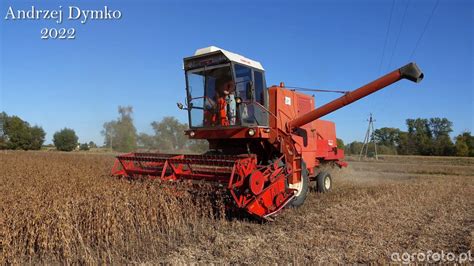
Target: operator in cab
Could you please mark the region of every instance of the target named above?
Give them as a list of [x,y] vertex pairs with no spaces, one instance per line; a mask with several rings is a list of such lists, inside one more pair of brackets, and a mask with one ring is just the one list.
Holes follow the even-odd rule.
[[213,99],[207,99],[207,104],[205,110],[205,125],[212,126],[227,126],[236,124],[236,119],[237,107],[235,99],[235,84],[231,76],[225,75],[215,80],[215,87],[214,95]]
[[235,84],[233,80],[228,80],[223,86],[222,91],[225,96],[225,100],[226,106],[225,104],[226,110],[226,115],[228,122],[229,125],[235,125],[236,123],[236,110],[237,106],[235,98]]

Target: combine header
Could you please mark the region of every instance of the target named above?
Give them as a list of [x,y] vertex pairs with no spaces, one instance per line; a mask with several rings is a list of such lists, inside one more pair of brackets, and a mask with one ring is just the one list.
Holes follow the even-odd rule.
[[202,155],[158,154],[152,153],[131,153],[118,156],[112,172],[114,176],[126,176],[132,178],[147,178],[167,181],[200,180],[214,183],[226,187],[231,195],[236,207],[260,218],[269,219],[286,206],[301,206],[307,195],[310,181],[315,181],[317,192],[329,192],[332,187],[332,180],[329,173],[322,170],[324,165],[343,167],[348,164],[343,161],[344,151],[337,148],[335,124],[319,118],[402,79],[418,82],[423,79],[423,74],[415,63],[410,63],[383,76],[316,109],[314,96],[309,96],[287,88],[281,82],[279,86],[266,87],[264,69],[260,63],[236,54],[212,46],[195,51],[195,55],[184,59],[184,67],[186,79],[186,107],[179,103],[177,107],[188,111],[190,129],[184,133],[191,139],[207,139],[210,146],[210,151]]

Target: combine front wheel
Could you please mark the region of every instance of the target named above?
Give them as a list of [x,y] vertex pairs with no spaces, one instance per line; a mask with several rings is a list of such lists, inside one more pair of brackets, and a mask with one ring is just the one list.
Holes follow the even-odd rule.
[[291,184],[290,183],[289,188],[295,189],[297,191],[295,196],[291,203],[289,205],[292,207],[297,207],[301,206],[304,202],[307,196],[309,189],[309,184],[310,182],[307,169],[306,170],[306,165],[303,161],[302,163],[301,182],[297,184]]

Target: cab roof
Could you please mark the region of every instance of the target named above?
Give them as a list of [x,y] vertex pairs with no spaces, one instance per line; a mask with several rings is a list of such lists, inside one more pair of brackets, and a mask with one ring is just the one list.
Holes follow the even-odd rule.
[[230,61],[245,65],[261,70],[265,70],[264,69],[260,62],[255,61],[251,59],[249,59],[241,55],[233,53],[215,46],[208,46],[210,47],[200,48],[202,49],[197,49],[193,57],[198,56],[214,53],[220,51]]

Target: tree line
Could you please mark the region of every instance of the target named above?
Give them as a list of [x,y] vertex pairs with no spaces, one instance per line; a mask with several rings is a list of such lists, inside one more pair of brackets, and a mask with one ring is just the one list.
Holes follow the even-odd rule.
[[[0,149],[21,150],[40,150],[43,146],[46,134],[42,127],[36,125],[32,126],[26,121],[15,115],[11,116],[4,112],[0,113]],[[53,137],[53,143],[57,150],[64,151],[71,151],[78,148],[81,150],[87,150],[98,146],[93,142],[78,144],[78,138],[74,130],[68,128],[64,128],[56,132]]]
[[17,116],[9,116],[3,111],[0,115],[0,149],[11,149],[34,150],[40,150],[44,142],[46,134],[42,128],[38,126],[31,126],[28,122],[24,121]]
[[153,130],[153,134],[138,133],[133,121],[133,107],[129,106],[119,106],[118,111],[119,115],[117,119],[104,123],[103,128],[101,132],[104,137],[105,146],[117,151],[124,152],[129,152],[138,149],[155,150],[159,152],[193,152],[200,153],[208,150],[208,142],[205,140],[191,140],[183,133],[189,126],[185,123],[180,123],[175,117],[165,117],[160,121],[154,121],[150,123]]
[[[377,144],[377,152],[380,154],[454,156],[474,156],[474,136],[469,132],[463,132],[452,139],[449,135],[452,131],[453,123],[446,118],[427,118],[406,119],[407,130],[403,131],[397,128],[387,127],[376,129],[370,139]],[[104,123],[101,133],[104,137],[104,146],[118,152],[128,152],[140,149],[153,150],[161,152],[191,152],[200,153],[208,150],[208,142],[204,140],[191,140],[183,133],[189,126],[173,117],[165,117],[160,121],[154,121],[150,123],[153,130],[153,134],[138,133],[133,120],[133,108],[129,106],[119,106],[117,119]],[[32,126],[17,116],[9,116],[4,111],[0,115],[0,149],[27,150],[40,150],[44,143],[46,134],[42,127],[36,125]],[[53,134],[53,143],[57,150],[70,151],[77,149],[86,150],[98,147],[94,142],[80,144],[74,129],[64,128]],[[358,141],[345,145],[342,140],[338,139],[337,144],[339,148],[344,148],[347,154],[359,154],[363,143]],[[369,145],[369,153],[375,153],[374,145]]]
[[[446,118],[426,118],[406,119],[407,130],[403,131],[397,128],[387,127],[376,129],[370,139],[377,144],[377,152],[380,154],[385,154],[439,156],[474,156],[474,138],[469,131],[463,132],[452,139],[449,135],[452,131],[453,123]],[[347,154],[359,154],[364,143],[355,141],[344,146]],[[375,149],[374,145],[369,145],[369,153],[374,153]]]

